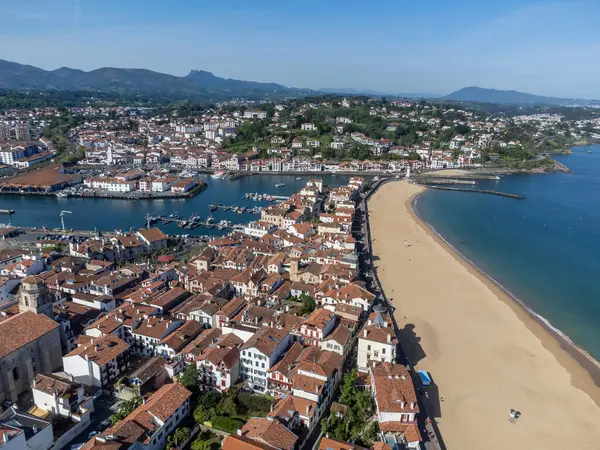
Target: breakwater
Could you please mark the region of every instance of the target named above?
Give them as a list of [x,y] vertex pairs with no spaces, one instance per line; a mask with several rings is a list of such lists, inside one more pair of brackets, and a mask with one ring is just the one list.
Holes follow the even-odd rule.
[[499,196],[521,200],[526,199],[522,195],[504,192],[492,190],[478,189],[473,189],[453,187],[442,186],[438,186],[418,183],[427,188],[439,190],[454,191],[485,194]]

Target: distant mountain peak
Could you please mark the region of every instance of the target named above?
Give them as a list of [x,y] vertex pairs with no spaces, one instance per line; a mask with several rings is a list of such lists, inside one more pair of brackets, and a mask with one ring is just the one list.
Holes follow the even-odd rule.
[[550,97],[526,93],[514,90],[502,90],[473,86],[469,86],[458,90],[442,98],[444,100],[471,102],[522,105],[557,105],[594,104],[598,102],[594,100],[587,100],[563,98]]

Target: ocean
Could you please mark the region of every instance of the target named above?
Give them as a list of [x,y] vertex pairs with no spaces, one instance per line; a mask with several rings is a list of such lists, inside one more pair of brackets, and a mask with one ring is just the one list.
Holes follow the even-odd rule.
[[600,282],[600,145],[573,148],[573,155],[555,157],[574,172],[538,175],[508,175],[497,181],[477,182],[477,188],[491,189],[524,195],[527,199],[519,200],[482,194],[429,190],[416,200],[416,212],[451,245],[530,308],[548,321],[596,359],[600,361]]

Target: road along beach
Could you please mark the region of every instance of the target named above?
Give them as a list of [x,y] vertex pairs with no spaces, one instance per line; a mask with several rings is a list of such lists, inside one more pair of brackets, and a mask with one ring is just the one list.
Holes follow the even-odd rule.
[[[448,449],[507,449],[548,450],[575,447],[581,449],[598,449],[600,440],[600,389],[592,377],[600,371],[599,365],[553,332],[500,287],[459,255],[416,216],[411,203],[425,188],[403,181],[382,185],[369,201],[371,235],[376,269],[387,296],[394,306],[403,348],[412,365],[430,372],[438,395],[429,401]],[[510,408],[518,409],[522,414],[515,424],[509,422]]]

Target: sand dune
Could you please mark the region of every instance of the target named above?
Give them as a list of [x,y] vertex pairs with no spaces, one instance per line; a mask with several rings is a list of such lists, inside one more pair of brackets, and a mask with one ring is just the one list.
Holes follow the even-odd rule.
[[[411,347],[409,358],[418,368],[430,371],[443,402],[433,402],[432,407],[439,411],[437,421],[448,449],[504,450],[508,448],[529,450],[600,449],[600,391],[589,375],[558,343],[551,335],[491,282],[454,254],[423,224],[415,217],[409,200],[423,189],[403,181],[382,186],[369,202],[372,237],[377,270],[388,298],[392,297],[404,344]],[[510,407],[523,412],[515,425],[508,422]]]

